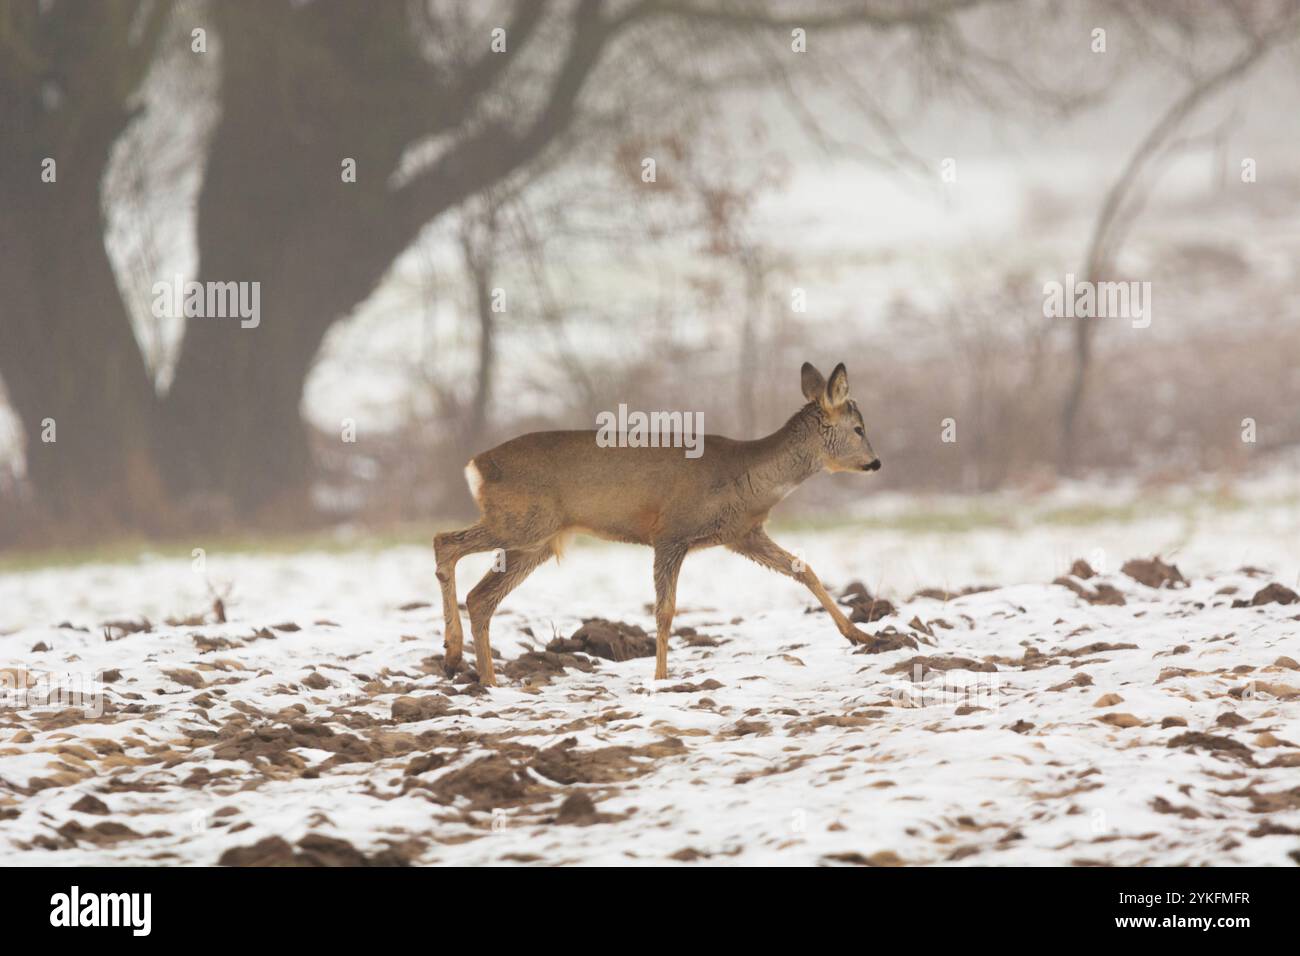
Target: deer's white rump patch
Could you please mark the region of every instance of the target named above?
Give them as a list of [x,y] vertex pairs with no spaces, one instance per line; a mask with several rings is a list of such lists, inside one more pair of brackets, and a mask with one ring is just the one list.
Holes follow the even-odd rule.
[[481,493],[484,480],[481,473],[473,461],[470,461],[464,470],[465,478],[471,494],[476,503],[481,507],[482,503]]

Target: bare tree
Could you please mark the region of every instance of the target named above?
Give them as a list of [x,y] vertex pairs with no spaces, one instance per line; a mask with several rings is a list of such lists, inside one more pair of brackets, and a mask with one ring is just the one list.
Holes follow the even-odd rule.
[[27,476],[50,518],[83,531],[122,524],[153,527],[160,486],[151,451],[158,410],[155,394],[106,250],[100,187],[114,145],[133,118],[134,98],[165,30],[169,8],[142,0],[111,0],[95,4],[9,0],[0,4],[0,280],[0,372],[13,407],[26,433]]
[[[159,506],[158,472],[172,497],[220,495],[247,518],[301,515],[312,470],[308,434],[300,412],[303,384],[328,329],[366,300],[424,228],[467,199],[510,179],[592,128],[612,128],[716,90],[793,76],[804,62],[790,55],[790,31],[803,30],[847,52],[860,37],[911,37],[945,63],[943,81],[974,84],[975,73],[1004,73],[964,35],[965,12],[1000,0],[854,0],[794,4],[763,0],[519,0],[470,10],[460,3],[234,0],[192,8],[220,40],[219,117],[208,146],[197,210],[198,281],[260,281],[262,323],[251,331],[229,322],[189,318],[170,389],[158,398],[103,251],[101,179],[109,152],[131,118],[130,100],[148,69],[171,7],[161,2],[82,4],[12,0],[0,6],[0,70],[7,95],[3,152],[5,246],[21,250],[5,260],[5,285],[16,290],[4,306],[1,372],[24,425],[34,483],[54,509],[105,498],[104,511],[125,524],[146,523]],[[45,197],[31,179],[43,155],[58,156],[65,176]],[[33,438],[49,415],[59,420],[59,452],[33,454]],[[344,183],[339,165],[354,159],[357,181]]]
[[[1224,64],[1206,73],[1189,66],[1188,87],[1162,113],[1135,148],[1104,197],[1093,226],[1085,256],[1082,278],[1088,282],[1106,281],[1114,267],[1120,249],[1149,198],[1163,163],[1179,145],[1176,136],[1192,116],[1214,97],[1255,69],[1276,47],[1295,40],[1300,33],[1300,3],[1287,3],[1277,10],[1265,11],[1243,4],[1227,4],[1228,17],[1238,33],[1239,50]],[[1093,342],[1097,322],[1082,316],[1074,322],[1074,370],[1062,405],[1059,460],[1063,471],[1070,472],[1076,464],[1077,421],[1085,399],[1093,357]],[[1162,23],[1146,24],[1128,8],[1126,12],[1145,30],[1158,30]],[[1148,13],[1159,19],[1167,14],[1167,9],[1150,3]]]
[[498,211],[489,193],[462,216],[459,237],[465,273],[470,285],[477,322],[477,362],[473,395],[468,413],[463,422],[465,437],[481,436],[486,428],[489,408],[493,394],[496,360],[496,319],[498,314],[492,278],[497,268],[498,233]]

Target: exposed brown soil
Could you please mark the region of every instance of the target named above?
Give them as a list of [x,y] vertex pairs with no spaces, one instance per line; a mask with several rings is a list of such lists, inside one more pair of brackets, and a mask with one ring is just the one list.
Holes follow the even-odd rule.
[[440,802],[450,804],[460,800],[467,801],[470,809],[490,809],[517,806],[546,798],[547,789],[528,773],[527,769],[503,754],[494,754],[478,759],[461,768],[453,770],[439,777],[432,787],[432,792]]
[[[1104,583],[1099,583],[1090,588],[1075,579],[1080,576],[1071,574],[1071,576],[1062,576],[1055,579],[1052,584],[1066,587],[1090,604],[1101,605],[1124,606],[1126,601],[1122,593],[1114,586]],[[1088,577],[1093,576],[1090,572]]]
[[1124,563],[1121,569],[1122,573],[1149,587],[1155,588],[1185,585],[1187,581],[1176,566],[1164,562],[1156,555],[1150,559],[1132,559]]
[[406,866],[410,864],[410,855],[395,849],[387,849],[368,855],[358,850],[345,840],[316,834],[308,834],[299,841],[296,848],[280,837],[269,837],[251,845],[225,850],[216,865],[232,867],[343,867]]
[[[1295,833],[1300,791],[1287,780],[1300,766],[1290,706],[1300,697],[1299,656],[1287,636],[1294,592],[1276,583],[1254,592],[1250,613],[1230,610],[1223,582],[1196,579],[1190,600],[1179,569],[1156,560],[1126,563],[1124,594],[1080,560],[1059,583],[1088,603],[1126,609],[1094,610],[1054,588],[1030,597],[1010,591],[944,608],[922,603],[888,623],[876,619],[852,658],[825,618],[762,633],[758,652],[737,635],[713,637],[684,626],[673,633],[673,683],[648,680],[655,637],[636,625],[594,618],[540,650],[532,633],[500,647],[501,690],[485,689],[468,670],[446,678],[438,655],[410,620],[399,621],[381,654],[354,641],[345,653],[299,649],[299,625],[185,626],[172,634],[141,620],[108,629],[123,656],[106,683],[104,710],[0,711],[0,756],[14,756],[40,771],[0,776],[0,831],[17,853],[236,866],[395,866],[471,859],[518,863],[581,863],[608,831],[628,858],[715,863],[761,843],[692,828],[707,817],[684,793],[742,808],[772,802],[807,815],[763,832],[761,846],[806,848],[803,862],[879,866],[965,861],[995,866],[1050,831],[1063,859],[1138,865],[1224,844],[1224,821],[1236,814],[1235,839],[1245,845]],[[1097,835],[1081,795],[1115,783],[1107,755],[1137,748],[1166,777],[1142,799],[1170,830]],[[924,738],[954,735],[991,756],[989,782],[1001,802],[957,792],[958,814],[929,799],[922,816],[910,754],[925,751]],[[1000,697],[934,705],[917,684],[953,672],[1006,676],[944,681],[997,686]],[[921,825],[864,841],[854,806],[898,801]],[[879,602],[858,581],[841,598],[871,618]],[[42,654],[66,653],[73,632],[45,630]],[[933,771],[949,775],[963,749],[947,747]],[[192,832],[206,834],[202,861],[186,855]],[[707,609],[695,620],[726,635],[728,626]],[[1115,623],[1148,616],[1163,627]],[[281,802],[305,804],[301,814],[283,813]],[[1078,750],[1051,748],[1064,734]],[[1284,639],[1257,640],[1262,625]],[[31,685],[27,663],[10,669]]]
[[895,606],[887,599],[873,597],[862,581],[852,581],[842,592],[839,603],[851,608],[850,620],[854,623],[871,623],[896,613]]
[[1168,742],[1167,746],[1171,748],[1180,747],[1204,750],[1222,754],[1249,763],[1253,763],[1253,756],[1249,747],[1231,738],[1200,732],[1186,732],[1175,737]]
[[856,649],[854,653],[877,654],[903,649],[916,649],[920,646],[915,636],[897,630],[891,625],[878,632],[869,640]]
[[654,759],[685,754],[685,745],[677,738],[668,738],[659,743],[637,748],[618,746],[587,750],[578,750],[576,738],[568,738],[558,744],[537,753],[530,765],[538,774],[557,783],[568,785],[578,783],[588,784],[621,782],[648,772]]
[[584,620],[583,625],[568,638],[557,638],[548,643],[547,651],[573,654],[583,653],[614,661],[623,661],[635,658],[653,657],[656,651],[654,638],[638,626],[596,618]]
[[1234,607],[1248,606],[1255,607],[1272,603],[1286,605],[1295,603],[1300,600],[1300,596],[1294,591],[1281,584],[1274,582],[1261,589],[1248,601],[1234,601]]
[[999,669],[991,663],[958,657],[930,657],[918,656],[906,661],[902,661],[886,669],[885,673],[901,673],[916,681],[929,679],[933,674],[950,670],[964,670],[978,672],[995,672]]

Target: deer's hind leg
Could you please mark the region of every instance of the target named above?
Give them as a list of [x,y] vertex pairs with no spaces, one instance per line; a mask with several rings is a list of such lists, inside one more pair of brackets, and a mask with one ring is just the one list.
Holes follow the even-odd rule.
[[490,570],[470,592],[466,602],[471,624],[480,681],[484,686],[496,686],[495,673],[491,655],[489,632],[491,617],[503,599],[537,568],[555,553],[552,542],[548,542],[542,546],[529,549],[509,549],[502,554],[503,564]]
[[505,544],[482,522],[458,531],[438,533],[433,540],[444,615],[444,668],[449,677],[459,668],[462,659],[463,631],[458,607],[455,574],[456,563],[466,555],[502,548]]

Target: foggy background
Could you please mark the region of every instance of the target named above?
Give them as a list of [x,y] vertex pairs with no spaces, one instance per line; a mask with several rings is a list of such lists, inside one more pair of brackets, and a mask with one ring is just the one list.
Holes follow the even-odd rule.
[[[397,3],[0,3],[0,545],[25,548],[205,532],[279,531],[339,525],[377,530],[447,523],[473,508],[460,473],[468,456],[528,429],[594,427],[596,413],[618,407],[702,411],[707,431],[747,439],[771,432],[799,407],[798,366],[844,363],[883,471],[810,482],[785,505],[790,514],[869,515],[878,494],[1039,494],[1073,481],[1154,487],[1210,479],[1226,494],[1238,477],[1291,464],[1300,433],[1298,3],[763,2]],[[1067,276],[1152,283],[1152,320],[1044,318],[1044,284]],[[152,288],[174,278],[261,283],[261,320],[154,317]],[[41,180],[43,159],[57,160],[56,181]],[[506,52],[492,51],[493,29],[505,28]]]

